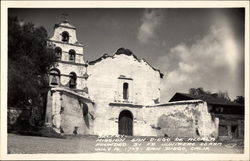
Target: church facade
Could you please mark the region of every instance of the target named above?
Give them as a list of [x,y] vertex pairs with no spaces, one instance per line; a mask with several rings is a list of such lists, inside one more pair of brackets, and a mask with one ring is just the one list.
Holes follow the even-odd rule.
[[161,103],[160,96],[160,84],[162,79],[166,79],[161,72],[150,65],[147,61],[138,58],[128,49],[120,48],[112,55],[105,54],[96,60],[88,62],[84,60],[84,46],[78,42],[76,34],[76,28],[67,21],[64,21],[54,26],[54,34],[48,41],[48,45],[53,47],[58,60],[50,70],[49,79],[50,88],[47,98],[46,123],[59,133],[64,134],[99,135],[122,135],[145,136],[160,136],[197,137],[217,137],[219,120],[210,116],[206,102],[200,100],[182,101],[165,103]]

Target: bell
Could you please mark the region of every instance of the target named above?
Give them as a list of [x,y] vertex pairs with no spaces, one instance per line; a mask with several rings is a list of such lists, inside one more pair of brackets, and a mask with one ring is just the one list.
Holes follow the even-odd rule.
[[57,59],[60,60],[61,58],[61,54],[62,53],[58,52],[56,54]]
[[52,78],[51,85],[58,85],[58,83],[56,78],[55,76]]
[[70,84],[74,84],[74,81],[71,77],[70,82]]
[[62,37],[62,41],[64,42],[68,42],[69,41],[69,37],[65,35]]
[[72,53],[70,56],[70,60],[74,60],[74,57]]
[[71,77],[69,84],[70,88],[75,88],[76,87],[76,83],[74,79],[72,78]]

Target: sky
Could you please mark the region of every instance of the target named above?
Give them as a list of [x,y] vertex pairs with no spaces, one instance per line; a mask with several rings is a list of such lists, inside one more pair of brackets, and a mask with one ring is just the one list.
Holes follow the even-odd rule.
[[113,55],[119,47],[129,48],[138,58],[143,58],[154,67],[158,69],[164,74],[164,78],[161,83],[161,102],[166,102],[177,92],[187,93],[188,89],[201,87],[212,92],[227,92],[232,100],[237,96],[244,96],[244,16],[245,12],[243,8],[138,8],[102,8],[56,9],[38,9],[17,8],[8,10],[9,16],[16,16],[21,20],[34,23],[37,26],[42,26],[46,28],[49,38],[53,33],[53,29],[54,25],[64,20],[63,13],[67,13],[69,22],[77,28],[77,40],[84,45],[85,61],[91,61],[97,59],[105,53]]

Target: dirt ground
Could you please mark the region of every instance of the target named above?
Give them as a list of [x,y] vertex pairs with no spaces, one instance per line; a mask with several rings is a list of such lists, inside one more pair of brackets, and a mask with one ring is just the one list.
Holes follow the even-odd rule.
[[44,137],[26,136],[14,134],[8,134],[8,154],[35,154],[48,153],[52,154],[61,153],[93,153],[97,152],[108,153],[243,153],[244,149],[243,140],[233,140],[220,142],[220,141],[205,142],[201,141],[178,141],[168,140],[168,138],[161,137],[155,138],[157,137],[123,137],[119,138],[115,137],[107,138],[99,138],[99,140],[97,136],[84,136],[76,137],[70,136],[65,139]]

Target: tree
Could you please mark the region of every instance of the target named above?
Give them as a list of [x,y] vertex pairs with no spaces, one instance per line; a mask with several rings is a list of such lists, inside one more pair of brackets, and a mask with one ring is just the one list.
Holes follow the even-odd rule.
[[231,101],[229,96],[228,93],[229,92],[225,92],[219,91],[217,95],[217,97],[225,100]]
[[189,94],[196,95],[206,95],[217,98],[223,99],[229,101],[230,101],[230,99],[228,94],[229,93],[220,91],[217,93],[211,93],[210,91],[206,91],[201,87],[197,87],[199,88],[190,88],[189,90]]
[[31,23],[24,23],[19,21],[17,17],[9,17],[8,20],[8,106],[17,107],[22,107],[27,105],[32,106],[41,106],[41,97],[43,94],[45,88],[48,84],[46,77],[50,67],[56,61],[56,57],[52,49],[47,47],[47,32],[44,27],[37,27]]
[[189,90],[189,94],[196,95],[202,95],[207,94],[211,94],[211,92],[207,91],[206,91],[201,87],[197,87],[199,88],[190,88]]
[[245,103],[244,98],[243,96],[237,96],[235,100],[233,101],[240,104],[243,104],[244,106],[244,101]]

